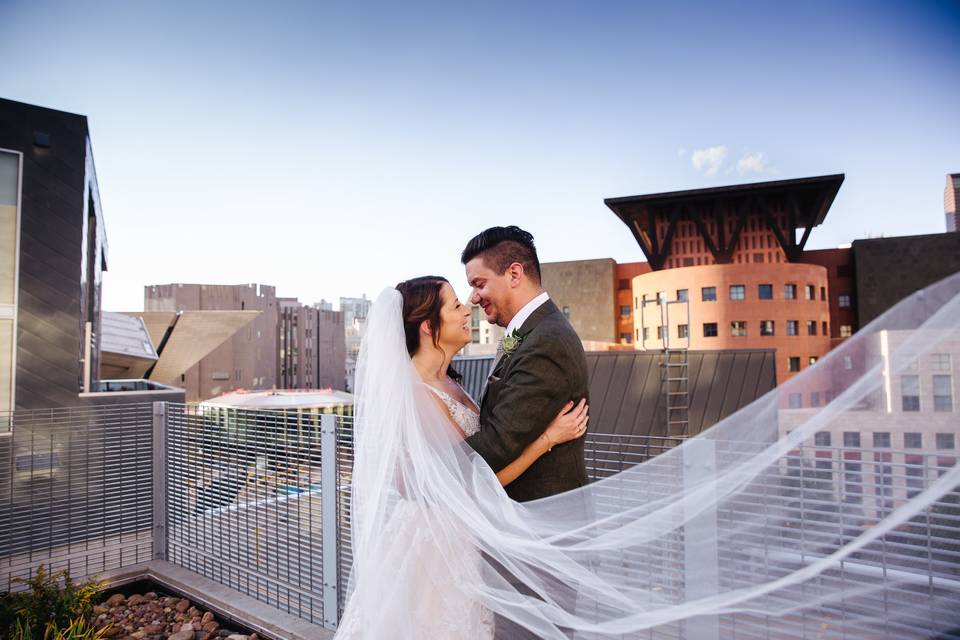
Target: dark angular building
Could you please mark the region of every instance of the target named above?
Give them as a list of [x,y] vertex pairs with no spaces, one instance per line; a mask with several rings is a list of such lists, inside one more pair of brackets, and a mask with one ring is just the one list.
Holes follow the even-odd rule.
[[[102,274],[107,268],[107,242],[87,117],[0,98],[0,244],[0,406],[0,415],[11,410],[74,406],[90,402],[117,403],[119,396],[100,392],[101,292]],[[169,388],[158,388],[162,396]]]

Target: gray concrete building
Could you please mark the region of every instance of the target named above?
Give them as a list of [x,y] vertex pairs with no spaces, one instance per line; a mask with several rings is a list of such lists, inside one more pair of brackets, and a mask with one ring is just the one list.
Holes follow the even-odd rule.
[[171,284],[145,286],[144,306],[145,312],[224,310],[260,312],[258,316],[230,338],[180,375],[180,386],[185,387],[187,402],[201,401],[238,389],[271,389],[278,385],[278,306],[274,287],[256,284],[228,285],[212,285],[175,283]]
[[545,263],[541,264],[542,285],[554,302],[564,313],[582,340],[609,343],[618,342],[616,318],[613,312],[616,306],[616,264],[613,259],[600,259]]

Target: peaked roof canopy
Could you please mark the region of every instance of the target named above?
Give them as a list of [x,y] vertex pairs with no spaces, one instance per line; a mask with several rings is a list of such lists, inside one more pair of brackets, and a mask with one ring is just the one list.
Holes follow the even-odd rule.
[[[774,233],[789,262],[799,261],[812,228],[822,223],[844,179],[843,174],[821,176],[716,187],[605,199],[605,203],[631,230],[653,269],[662,269],[671,250],[671,242],[677,223],[682,220],[692,221],[717,263],[730,263],[748,216],[759,216]],[[730,219],[736,220],[733,232],[727,237],[722,224],[716,225],[718,236],[708,233],[705,221],[721,222]],[[797,240],[796,233],[801,227],[804,231],[801,238]],[[783,214],[783,223],[777,221],[775,214]]]

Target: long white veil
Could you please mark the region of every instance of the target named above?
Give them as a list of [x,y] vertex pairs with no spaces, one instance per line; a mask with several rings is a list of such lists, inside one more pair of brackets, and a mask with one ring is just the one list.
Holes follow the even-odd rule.
[[[436,561],[442,562],[473,600],[544,638],[709,637],[931,637],[960,628],[960,512],[956,500],[960,468],[955,462],[960,406],[955,399],[960,357],[960,273],[905,300],[802,373],[700,435],[656,457],[565,494],[524,504],[511,502],[484,461],[457,438],[421,385],[405,349],[399,292],[385,289],[372,308],[358,363],[353,486],[353,563],[349,604],[366,611],[371,637],[414,637],[409,609],[419,586],[395,571],[405,554],[388,532],[399,508],[414,514],[436,545]],[[899,444],[904,433],[920,433],[924,448],[904,457]],[[930,403],[929,379],[939,374],[940,399]],[[925,392],[915,412],[912,396],[916,381]],[[944,399],[944,374],[953,391]]]

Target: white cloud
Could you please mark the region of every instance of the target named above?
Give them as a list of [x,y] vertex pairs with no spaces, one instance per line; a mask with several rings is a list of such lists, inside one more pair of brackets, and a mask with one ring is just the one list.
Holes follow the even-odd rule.
[[753,173],[761,174],[771,172],[768,159],[765,153],[761,152],[748,152],[741,156],[737,163],[737,171],[739,175],[744,176]]
[[724,145],[717,146],[693,151],[691,158],[692,165],[697,171],[701,171],[706,176],[713,176],[718,172],[728,153],[728,148]]

